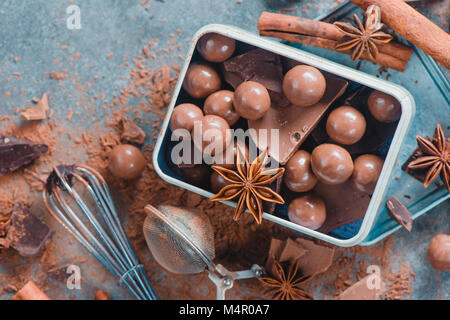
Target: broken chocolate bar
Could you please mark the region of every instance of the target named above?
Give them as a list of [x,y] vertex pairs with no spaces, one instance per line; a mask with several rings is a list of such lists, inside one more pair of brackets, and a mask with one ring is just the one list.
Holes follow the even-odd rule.
[[28,208],[21,204],[17,204],[14,209],[9,220],[6,224],[6,228],[5,236],[0,239],[0,246],[7,248],[11,247],[17,251],[21,256],[28,257],[35,257],[41,255],[52,235],[52,232],[46,224],[33,215]]
[[48,146],[46,144],[42,144],[34,143],[30,141],[10,136],[0,135],[0,176],[11,172],[21,167],[30,163],[34,160],[47,152],[48,152]]
[[[317,103],[311,106],[303,108],[294,105],[290,105],[286,107],[280,107],[272,103],[272,106],[264,116],[258,120],[248,121],[250,136],[260,150],[268,149],[269,155],[283,166],[297,150],[318,123],[332,103],[343,94],[348,84],[346,81],[333,77],[325,75],[327,85],[325,93],[321,100]],[[272,130],[278,130],[279,136],[277,137]]]
[[412,230],[412,224],[413,220],[412,213],[401,203],[399,199],[394,196],[390,196],[386,203],[386,205],[387,209],[390,216],[407,230],[410,231]]

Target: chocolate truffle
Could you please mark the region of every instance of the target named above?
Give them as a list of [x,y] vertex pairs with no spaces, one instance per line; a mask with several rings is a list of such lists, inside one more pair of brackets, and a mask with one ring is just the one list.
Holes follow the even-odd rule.
[[442,271],[450,271],[450,235],[444,234],[439,234],[434,237],[431,241],[428,250],[428,259],[431,265],[436,269]]
[[324,201],[320,198],[311,194],[307,194],[300,197],[296,198],[289,204],[288,209],[288,214],[289,220],[295,223],[313,230],[316,230],[321,227],[324,223],[326,219],[326,207]]
[[179,105],[174,108],[170,121],[171,128],[173,131],[181,128],[190,131],[194,128],[194,121],[200,121],[203,117],[203,113],[201,109],[195,105],[190,103],[185,103]]
[[264,86],[259,83],[252,81],[246,81],[239,85],[235,91],[233,100],[235,109],[239,115],[246,119],[251,120],[256,120],[264,116],[269,109],[271,104],[270,96],[267,90]]
[[225,152],[218,154],[213,157],[212,162],[214,165],[218,165],[230,169],[235,169],[237,164],[238,146],[241,151],[244,158],[249,156],[249,151],[244,141],[240,140],[237,140],[229,144]]
[[368,194],[372,194],[374,190],[380,174],[383,167],[384,161],[379,157],[375,155],[368,154],[362,155],[355,159],[354,163],[354,167],[353,174],[351,180],[353,188],[359,191],[364,192]]
[[300,150],[295,153],[287,163],[285,167],[285,173],[283,177],[284,184],[291,190],[295,192],[305,192],[313,189],[317,182],[317,179],[311,169],[311,156],[308,152],[303,150]]
[[229,58],[234,53],[235,47],[235,40],[231,38],[215,33],[209,33],[202,36],[198,42],[197,48],[200,54],[205,60],[216,63],[223,62]]
[[197,148],[203,152],[208,155],[212,155],[219,154],[225,151],[227,147],[231,140],[231,131],[229,126],[227,122],[222,118],[218,116],[214,115],[207,115],[202,118],[201,122],[201,126],[195,128],[193,132],[194,136],[194,143]]
[[283,91],[287,99],[293,104],[302,107],[310,106],[319,102],[325,93],[326,85],[326,80],[322,73],[315,67],[304,65],[299,65],[288,71],[284,77],[282,87],[283,85]]
[[183,83],[183,87],[189,95],[195,98],[199,99],[204,98],[214,92],[219,90],[221,86],[221,80],[219,75],[215,69],[211,65],[204,63],[197,63],[190,66],[186,73],[185,78]]
[[230,182],[229,182],[222,177],[221,175],[214,171],[213,171],[211,175],[210,180],[212,190],[214,193],[218,193],[222,188],[230,184]]
[[334,185],[342,183],[349,179],[353,171],[353,162],[349,153],[343,148],[337,145],[331,144],[321,144],[313,150],[311,158],[311,166],[314,173],[319,180],[326,184]]
[[233,100],[234,92],[227,90],[222,90],[214,93],[209,96],[205,101],[203,109],[206,115],[211,114],[219,116],[225,119],[228,123],[231,126],[239,120],[240,116],[236,112],[233,105]]
[[381,122],[388,123],[395,122],[400,118],[401,114],[401,106],[399,102],[393,97],[383,92],[375,90],[369,95],[368,102],[368,107],[370,111],[374,118]]
[[350,145],[355,143],[359,141],[363,136],[365,132],[366,128],[366,121],[363,115],[359,111],[352,107],[348,106],[342,106],[332,111],[328,117],[326,124],[326,129],[327,133],[331,139],[338,143],[346,145]]
[[140,150],[136,147],[132,145],[125,144],[115,146],[110,152],[109,155],[109,165],[108,167],[111,173],[115,176],[124,179],[133,179],[139,176],[142,172],[147,162],[144,156]]
[[208,179],[209,174],[210,176],[210,171],[209,167],[203,164],[195,164],[197,165],[180,166],[180,171],[183,176],[187,181],[187,182],[195,185],[199,185],[204,184]]

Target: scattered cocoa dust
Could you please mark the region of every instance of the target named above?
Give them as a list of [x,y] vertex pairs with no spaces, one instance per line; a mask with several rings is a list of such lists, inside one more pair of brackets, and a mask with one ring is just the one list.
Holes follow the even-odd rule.
[[[151,61],[155,61],[161,52],[152,51],[152,45],[160,40],[153,39],[142,49],[143,55],[134,58],[127,86],[102,107],[109,114],[105,120],[106,130],[101,122],[94,124],[89,132],[68,126],[60,126],[58,120],[59,114],[44,122],[19,123],[8,118],[1,118],[8,122],[2,133],[49,144],[49,151],[32,165],[0,178],[0,219],[11,211],[16,200],[30,206],[37,197],[52,166],[72,159],[83,162],[97,169],[106,179],[122,213],[127,216],[126,231],[138,255],[151,279],[160,279],[152,282],[161,299],[215,299],[215,288],[206,275],[182,275],[168,274],[149,255],[142,232],[142,226],[145,216],[143,208],[147,204],[157,205],[171,200],[190,208],[195,208],[207,214],[214,228],[216,255],[215,262],[223,264],[232,271],[248,267],[255,263],[263,265],[272,238],[285,239],[293,233],[266,220],[260,225],[255,224],[250,215],[245,215],[236,223],[232,219],[234,209],[219,203],[213,203],[202,197],[164,182],[155,172],[152,163],[153,145],[143,145],[143,151],[148,163],[141,177],[128,183],[113,177],[107,169],[108,153],[115,146],[120,144],[121,132],[120,120],[125,117],[144,122],[153,128],[151,139],[156,139],[159,133],[160,121],[164,118],[180,69],[178,65],[166,64],[158,68],[149,67]],[[366,268],[371,259],[382,266],[382,270],[388,270],[391,241],[387,240],[382,247],[366,248],[356,247],[347,249],[337,248],[334,264],[328,271],[316,278],[326,278],[337,295],[366,274]],[[32,278],[40,288],[49,288],[49,277],[45,270],[58,263],[57,243],[51,241],[40,260],[30,260],[26,263],[12,251],[1,251],[2,258],[12,266],[8,274],[0,274],[0,280],[4,291],[15,291]],[[245,299],[262,298],[263,289],[257,280],[246,280],[243,286],[238,281],[226,297]],[[410,293],[410,283],[403,269],[397,274],[386,275],[386,279],[394,284],[387,291],[386,298],[398,298]],[[82,109],[89,113],[95,112],[96,104],[89,105],[87,97],[82,98]],[[49,77],[60,81],[69,78],[67,72],[50,72]],[[44,267],[42,271],[32,274],[32,261],[36,261]],[[129,105],[130,98],[142,100],[138,105]],[[62,135],[68,136],[71,141],[69,149],[66,142],[61,140]],[[69,154],[76,151],[82,154],[87,154],[87,158]],[[357,260],[362,255],[370,257],[366,262]],[[166,53],[179,49],[175,42],[174,49],[164,49]],[[310,290],[314,289],[315,282],[310,282]],[[128,67],[128,54],[123,60]],[[68,150],[63,157],[58,152]]]

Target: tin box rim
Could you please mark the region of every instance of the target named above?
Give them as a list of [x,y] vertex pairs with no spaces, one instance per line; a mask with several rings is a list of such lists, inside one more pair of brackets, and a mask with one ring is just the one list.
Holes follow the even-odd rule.
[[[393,137],[382,171],[359,230],[356,235],[348,239],[341,239],[306,228],[279,217],[267,213],[263,213],[263,218],[296,231],[342,247],[350,247],[358,244],[366,238],[372,228],[387,190],[388,184],[402,144],[414,116],[415,110],[415,103],[411,94],[404,88],[398,85],[318,56],[290,46],[261,37],[233,26],[216,24],[210,24],[199,29],[193,37],[186,59],[182,68],[158,138],[155,147],[153,155],[153,163],[155,170],[160,177],[167,182],[178,186],[208,198],[210,198],[215,194],[165,174],[160,168],[158,160],[164,138],[169,125],[169,120],[181,89],[184,78],[194,52],[197,43],[201,36],[207,33],[218,33],[248,44],[256,46],[297,61],[311,65],[330,73],[392,95],[401,103],[402,114]],[[222,202],[235,208],[236,203],[229,201]]]

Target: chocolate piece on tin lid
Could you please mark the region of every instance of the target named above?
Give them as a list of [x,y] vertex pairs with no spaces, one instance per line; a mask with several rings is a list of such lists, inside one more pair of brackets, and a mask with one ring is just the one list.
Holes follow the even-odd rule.
[[48,146],[46,144],[42,144],[34,143],[30,141],[10,136],[0,135],[0,176],[11,172],[21,167],[30,163],[34,160],[47,152],[48,152]]
[[[325,93],[323,97],[318,103],[308,107],[300,107],[292,105],[285,107],[279,107],[274,104],[262,118],[252,121],[248,120],[249,129],[255,129],[250,131],[250,135],[257,146],[262,150],[268,147],[270,156],[283,165],[287,162],[317,125],[327,110],[333,102],[343,94],[348,84],[346,81],[327,75],[325,75],[327,85]],[[279,129],[279,139],[273,140],[273,147],[271,139],[272,134],[271,129]],[[267,129],[266,134],[263,131],[258,134],[259,129]]]
[[391,196],[386,202],[386,206],[388,210],[389,215],[396,221],[406,229],[409,231],[413,230],[412,229],[412,224],[413,220],[412,213],[401,203],[399,199],[394,196]]
[[46,224],[33,215],[28,208],[21,204],[16,204],[9,220],[5,238],[0,238],[0,245],[6,247],[10,247],[16,250],[21,256],[28,257],[36,257],[41,255],[53,233]]

